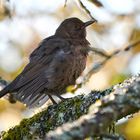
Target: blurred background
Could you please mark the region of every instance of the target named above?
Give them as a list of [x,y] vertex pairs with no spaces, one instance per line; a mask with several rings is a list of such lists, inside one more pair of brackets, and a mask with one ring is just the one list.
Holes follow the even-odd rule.
[[[22,71],[24,67],[28,62],[28,58],[31,52],[37,47],[39,42],[43,39],[49,36],[54,34],[56,29],[63,20],[70,17],[77,17],[84,21],[90,20],[92,15],[98,22],[89,27],[87,31],[87,38],[91,44],[91,47],[99,48],[102,49],[110,54],[116,50],[125,48],[128,45],[140,39],[140,0],[79,0],[18,0],[0,0],[0,76],[7,81],[11,81]],[[106,65],[101,68],[97,73],[93,74],[89,80],[76,94],[83,93],[83,91],[87,93],[93,89],[98,90],[102,90],[107,88],[115,84],[119,83],[133,75],[136,75],[140,70],[140,45],[136,45],[138,46],[126,52],[120,54],[108,61]],[[17,124],[24,118],[33,115],[37,111],[27,109],[22,103],[10,104],[6,99],[0,99],[0,131],[9,129],[11,127]],[[118,132],[126,136],[128,140],[140,140],[140,116],[137,112],[132,118],[127,119],[123,119],[119,121],[116,128]],[[93,64],[96,64],[103,59],[95,54],[91,53],[88,59],[86,72]],[[3,88],[1,83],[0,90]]]

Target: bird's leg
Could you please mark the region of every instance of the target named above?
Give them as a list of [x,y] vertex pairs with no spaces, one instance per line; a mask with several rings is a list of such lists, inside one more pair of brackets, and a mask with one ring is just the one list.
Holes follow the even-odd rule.
[[57,95],[56,96],[63,101],[67,100],[66,99],[66,98],[61,97],[63,96]]
[[53,96],[49,95],[48,96],[52,102],[52,103],[56,105],[58,103],[51,97]]

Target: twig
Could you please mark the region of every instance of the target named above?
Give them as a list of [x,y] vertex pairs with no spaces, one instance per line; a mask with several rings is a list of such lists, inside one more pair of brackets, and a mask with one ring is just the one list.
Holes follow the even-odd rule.
[[65,0],[64,7],[68,6],[67,5],[67,0]]
[[98,7],[103,7],[103,4],[98,0],[88,0],[97,6]]
[[87,12],[90,17],[96,21],[97,21],[92,15],[91,13],[82,2],[81,0],[78,0],[82,8]]
[[91,48],[90,50],[106,58],[104,59],[106,60],[101,61],[103,62],[98,63],[91,68],[87,73],[87,74],[83,76],[85,77],[83,82],[81,83],[86,83],[88,81],[92,74],[98,72],[108,61],[109,60],[113,57],[120,53],[128,51],[132,48],[136,47],[139,43],[140,45],[140,40],[137,41],[129,45],[122,50],[118,50],[114,51],[111,55],[109,55],[105,52],[97,49],[96,51],[96,48]]
[[97,53],[97,54],[102,56],[106,58],[111,57],[102,49],[91,47],[89,47],[89,51],[91,51]]

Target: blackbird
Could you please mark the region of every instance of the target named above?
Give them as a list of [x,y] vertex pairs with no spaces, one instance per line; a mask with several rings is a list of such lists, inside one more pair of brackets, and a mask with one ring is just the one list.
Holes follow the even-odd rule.
[[34,50],[31,54],[29,59],[30,61],[26,66],[22,72],[8,85],[4,89],[0,91],[0,98],[8,93],[12,93],[16,99],[24,103],[29,107],[42,106],[49,98],[55,104],[55,100],[52,98],[52,94],[58,97],[62,100],[64,99],[60,95],[66,92],[66,88],[70,85],[74,85],[76,80],[81,74],[85,68],[86,64],[87,54],[88,56],[88,50],[90,43],[86,39],[86,30],[85,28],[95,22],[95,20],[91,20],[83,23],[80,19],[74,17],[70,18],[64,20],[57,29],[54,35],[44,39],[39,45],[39,47]]

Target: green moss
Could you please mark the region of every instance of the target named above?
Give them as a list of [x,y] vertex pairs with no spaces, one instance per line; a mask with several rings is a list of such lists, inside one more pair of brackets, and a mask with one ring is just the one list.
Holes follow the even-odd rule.
[[21,124],[13,128],[9,129],[9,131],[4,133],[3,136],[3,140],[18,140],[23,139],[24,136],[28,138],[26,139],[31,139],[32,136],[29,132],[29,127],[28,126],[30,125],[30,121],[27,120],[29,119],[25,119],[20,123]]
[[48,108],[41,112],[28,119],[23,119],[19,125],[15,127],[10,129],[9,131],[4,133],[2,136],[3,140],[23,140],[38,139],[43,137],[45,133],[56,128],[64,123],[73,121],[77,119],[82,115],[87,113],[88,111],[89,106],[94,103],[97,99],[99,99],[104,96],[110,93],[112,91],[110,90],[106,90],[102,92],[98,91],[94,91],[90,93],[92,94],[86,95],[80,95],[70,99],[68,99],[64,102],[61,102],[57,105],[52,105],[48,107]]
[[112,78],[110,82],[111,85],[115,85],[119,83],[121,83],[126,79],[130,76],[129,75],[121,73],[117,75],[116,75],[113,77]]

